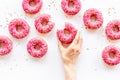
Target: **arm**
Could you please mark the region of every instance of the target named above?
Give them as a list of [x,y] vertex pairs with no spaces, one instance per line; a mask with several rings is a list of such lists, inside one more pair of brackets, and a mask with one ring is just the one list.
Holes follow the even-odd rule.
[[70,63],[71,64],[68,64],[64,63],[64,68],[66,76],[66,79],[64,80],[76,80],[76,72],[75,65]]
[[66,76],[66,80],[76,80],[76,71],[75,64],[78,57],[80,53],[80,49],[82,44],[82,39],[80,35],[80,32],[77,32],[77,34],[75,38],[71,44],[67,47],[64,47],[60,41],[58,42],[58,46],[62,57],[63,65],[64,63],[64,68]]

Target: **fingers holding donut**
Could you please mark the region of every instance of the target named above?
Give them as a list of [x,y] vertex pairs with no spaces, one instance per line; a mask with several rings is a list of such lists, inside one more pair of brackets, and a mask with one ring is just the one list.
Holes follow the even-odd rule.
[[[82,44],[82,39],[79,31],[76,30],[76,35],[75,33],[74,37],[69,37],[70,36],[64,37],[65,35],[63,32],[63,30],[58,32],[57,31],[58,40],[59,38],[58,45],[59,49],[63,60],[63,62],[67,63],[65,62],[69,63],[67,62],[74,63],[75,63],[80,53],[80,49]],[[65,41],[66,41],[70,39],[71,39],[72,38],[72,39],[71,43],[66,43]],[[73,35],[74,30],[73,32],[68,35]],[[65,45],[64,47],[64,44],[68,44],[67,48]],[[70,33],[72,30],[72,29],[76,29],[73,27],[74,28],[70,29]],[[61,40],[65,40],[64,41],[63,41]],[[60,33],[61,31],[62,33]]]
[[[62,44],[70,44],[69,47],[73,47],[78,45],[78,46],[81,46],[81,43],[82,43],[82,38],[81,38],[80,32],[78,31],[74,28],[73,25],[69,23],[66,23],[67,25],[65,26],[64,30],[59,30],[57,31],[57,36],[58,36],[58,38],[60,41],[58,41],[58,47],[60,47],[61,48],[64,49],[65,47],[64,48]],[[65,30],[69,30],[69,32],[68,32],[69,34],[66,36]],[[69,29],[68,27],[70,27]],[[68,47],[66,47],[67,49]],[[69,26],[68,25],[69,25]],[[68,42],[69,41],[69,42]],[[62,47],[61,46],[62,46]]]
[[58,46],[60,50],[60,52],[65,52],[65,49],[69,49],[75,47],[78,51],[79,49],[78,53],[79,52],[82,44],[82,39],[80,35],[80,32],[78,31],[75,38],[71,44],[67,47],[64,47],[64,46],[61,41],[58,41]]
[[78,30],[75,38],[71,44],[70,45],[69,47],[68,45],[68,49],[74,52],[74,54],[78,55],[76,57],[80,54],[80,51],[82,43],[82,39],[79,31]]
[[82,39],[79,31],[78,30],[75,38],[71,44],[70,46],[72,47],[76,45],[78,47],[80,47],[82,42]]
[[77,46],[81,48],[83,40],[81,36],[81,34],[77,45]]
[[61,44],[61,41],[58,41],[58,46],[61,53],[63,53],[65,51],[65,47],[64,49],[62,42]]
[[66,63],[70,63],[75,64],[78,57],[80,53],[80,49],[82,44],[82,40],[80,36],[80,32],[78,31],[75,38],[71,44],[67,47],[63,47],[65,46],[59,41],[58,40],[58,45],[62,58],[63,62]]

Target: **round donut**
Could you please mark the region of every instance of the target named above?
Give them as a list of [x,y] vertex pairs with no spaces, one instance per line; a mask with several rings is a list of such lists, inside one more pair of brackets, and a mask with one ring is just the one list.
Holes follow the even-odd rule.
[[50,21],[50,15],[46,14],[43,14],[41,15],[35,19],[34,26],[35,24],[36,30],[40,33],[49,33],[53,28],[55,24],[55,23]]
[[42,4],[42,0],[23,0],[22,4],[23,10],[27,13],[31,14],[35,14],[39,12],[41,9],[43,2]]
[[27,45],[27,50],[30,55],[34,57],[39,58],[43,57],[46,53],[48,49],[48,46],[46,42],[41,38],[34,38],[30,40]]
[[57,35],[59,40],[63,43],[67,44],[71,43],[74,39],[77,33],[77,29],[75,29],[73,25],[69,23],[65,23],[65,28],[62,30],[57,30]]
[[116,64],[120,63],[120,49],[112,45],[108,45],[110,46],[105,47],[102,53],[102,57],[104,62],[109,65],[118,65]]
[[62,0],[61,5],[62,8],[65,13],[69,15],[75,15],[79,12],[81,8],[81,4],[80,0]]
[[83,17],[84,24],[87,30],[88,29],[97,29],[101,27],[103,23],[103,17],[101,12],[94,8],[89,8],[91,9],[86,10]]
[[0,36],[0,56],[2,56],[6,55],[10,53],[12,49],[12,41],[6,36]]
[[116,40],[120,39],[120,20],[113,20],[109,22],[106,27],[105,32],[107,37],[112,40]]
[[9,31],[10,33],[14,38],[21,39],[27,36],[29,32],[30,28],[28,24],[25,20],[18,18],[20,19],[13,19],[9,24]]

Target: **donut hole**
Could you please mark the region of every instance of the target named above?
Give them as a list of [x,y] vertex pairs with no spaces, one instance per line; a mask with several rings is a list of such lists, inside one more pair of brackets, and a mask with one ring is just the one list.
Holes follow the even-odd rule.
[[65,36],[69,36],[70,35],[70,31],[66,29],[64,29],[64,32]]
[[113,28],[114,33],[115,32],[119,32],[120,29],[118,25],[115,25]]
[[72,7],[70,8],[74,7],[74,3],[75,5],[74,1],[70,0],[68,3],[68,7]]
[[36,4],[35,0],[30,0],[29,5],[30,3],[30,6],[34,7]]
[[21,25],[17,25],[16,28],[16,29],[19,33],[22,29],[22,26]]
[[35,50],[39,50],[40,49],[40,45],[38,44],[37,43],[34,47]]
[[49,21],[45,20],[41,22],[42,26],[45,26],[49,23],[47,22]]
[[96,21],[97,18],[96,15],[92,14],[90,17],[91,21]]
[[0,48],[4,48],[5,44],[4,42],[0,42]]
[[114,59],[115,57],[115,53],[113,51],[109,53],[110,58]]

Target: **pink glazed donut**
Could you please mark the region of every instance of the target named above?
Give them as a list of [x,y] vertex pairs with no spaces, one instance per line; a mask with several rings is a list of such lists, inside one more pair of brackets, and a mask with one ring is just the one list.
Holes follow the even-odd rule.
[[39,58],[43,57],[46,53],[48,49],[48,45],[47,44],[43,39],[39,38],[34,38],[30,40],[27,45],[27,50],[30,55],[34,57]]
[[108,38],[112,40],[116,40],[120,39],[120,20],[113,20],[109,22],[106,27],[105,31]]
[[6,36],[0,36],[0,56],[2,56],[6,55],[10,53],[12,49],[12,41]]
[[110,45],[106,47],[105,47],[102,53],[102,57],[104,62],[109,65],[113,65],[111,66],[116,65],[119,63],[120,63],[120,49],[114,46]]
[[81,8],[81,4],[80,0],[62,0],[61,5],[62,8],[65,13],[69,15],[75,15],[79,12]]
[[65,28],[62,30],[58,30],[57,33],[58,39],[63,43],[67,44],[71,43],[74,39],[77,33],[77,29],[75,29],[73,25],[69,23],[65,23]]
[[18,18],[20,19],[13,19],[9,24],[9,31],[12,36],[18,39],[21,39],[27,36],[29,32],[30,28],[28,24],[25,20]]
[[23,0],[22,5],[24,11],[30,14],[34,14],[39,12],[42,6],[42,0]]
[[41,15],[35,19],[34,26],[35,24],[36,30],[40,33],[49,33],[53,28],[55,24],[55,23],[50,21],[50,15],[46,14],[43,14]]
[[84,24],[87,30],[88,29],[97,29],[101,27],[103,23],[103,17],[101,12],[94,8],[93,8],[86,10],[83,17]]

